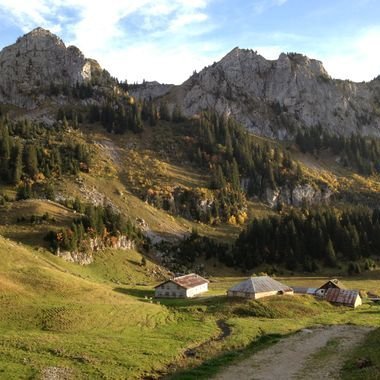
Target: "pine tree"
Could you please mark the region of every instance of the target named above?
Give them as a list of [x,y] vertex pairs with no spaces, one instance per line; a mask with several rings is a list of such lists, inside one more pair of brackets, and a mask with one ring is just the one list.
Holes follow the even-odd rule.
[[20,141],[16,140],[16,141],[13,147],[12,146],[11,159],[12,167],[11,180],[13,184],[17,184],[20,182],[22,174],[22,162],[23,150],[23,146]]
[[232,186],[234,190],[239,191],[241,190],[240,183],[240,178],[238,165],[235,159],[235,157],[232,162],[232,171],[231,178]]
[[10,140],[8,128],[7,126],[3,126],[3,128],[1,128],[0,135],[0,159],[4,160],[8,160],[10,157]]
[[180,106],[177,103],[174,107],[172,117],[172,121],[176,123],[182,122],[184,120]]
[[168,105],[166,101],[163,102],[162,103],[161,101],[159,111],[161,121],[162,120],[171,121],[171,116],[169,110]]
[[331,266],[335,267],[337,263],[337,260],[333,244],[331,240],[332,239],[329,239],[326,248],[326,253],[327,263]]
[[38,167],[37,152],[35,146],[31,144],[30,144],[26,147],[25,154],[25,164],[26,172],[30,177],[34,177],[38,172]]
[[219,164],[216,169],[215,183],[215,187],[218,189],[222,189],[225,188],[226,184],[226,183],[222,168]]
[[225,138],[225,142],[226,152],[227,156],[229,159],[233,157],[233,149],[231,136],[229,130],[228,126],[226,129]]

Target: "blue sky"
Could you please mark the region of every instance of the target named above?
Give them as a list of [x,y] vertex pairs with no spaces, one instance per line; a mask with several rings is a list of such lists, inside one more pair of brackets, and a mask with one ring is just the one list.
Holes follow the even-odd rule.
[[380,74],[380,0],[152,0],[27,0],[0,0],[0,48],[13,43],[17,37],[40,25],[58,34],[67,45],[73,44],[79,47],[86,56],[97,59],[101,65],[121,80],[127,79],[130,83],[144,80],[156,80],[167,83],[181,83],[189,77],[194,70],[200,71],[203,67],[219,60],[234,47],[251,48],[268,59],[276,59],[281,52],[298,52],[323,61],[325,67],[332,77],[357,81],[369,80]]

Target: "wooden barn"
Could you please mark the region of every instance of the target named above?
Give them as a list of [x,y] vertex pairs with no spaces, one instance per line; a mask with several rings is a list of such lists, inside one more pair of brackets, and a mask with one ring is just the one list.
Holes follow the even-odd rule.
[[194,273],[182,276],[173,278],[166,281],[160,284],[155,287],[155,297],[160,298],[189,298],[193,297],[197,295],[208,291],[208,285],[209,281],[198,275]]
[[253,299],[257,299],[270,296],[276,295],[293,294],[293,289],[279,282],[268,276],[260,276],[258,277],[252,277],[230,288],[227,292],[227,296],[232,297],[240,297]]
[[357,290],[351,290],[335,288],[330,288],[326,290],[325,296],[325,300],[335,304],[347,306],[355,308],[362,304],[362,300]]
[[318,288],[315,293],[317,296],[324,297],[328,289],[346,289],[346,287],[337,279],[331,279]]

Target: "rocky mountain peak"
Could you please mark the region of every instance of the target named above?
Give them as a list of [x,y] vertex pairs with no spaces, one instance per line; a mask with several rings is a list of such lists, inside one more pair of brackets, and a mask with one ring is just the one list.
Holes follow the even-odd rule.
[[49,39],[53,41],[58,44],[64,45],[63,41],[56,35],[52,33],[48,30],[41,27],[37,27],[23,36],[19,38],[19,40],[15,43],[17,43],[23,40],[31,40],[35,39],[37,40],[45,38],[45,39]]
[[173,87],[166,96],[168,101],[180,105],[185,115],[190,116],[196,114],[205,109],[212,108],[219,113],[225,113],[232,116],[248,128],[256,133],[278,138],[292,136],[297,130],[319,126],[333,133],[348,135],[354,133],[380,135],[380,87],[372,83],[358,83],[331,79],[322,62],[297,53],[283,53],[275,60],[268,60],[252,50],[235,48],[218,62],[193,75],[180,86]]
[[66,86],[72,86],[91,80],[93,73],[102,70],[95,60],[86,59],[80,50],[73,46],[66,47],[63,41],[57,36],[45,29],[39,27],[17,39],[16,43],[5,48],[0,53],[0,102],[13,104],[23,107],[31,108],[43,100],[43,95],[51,85]]

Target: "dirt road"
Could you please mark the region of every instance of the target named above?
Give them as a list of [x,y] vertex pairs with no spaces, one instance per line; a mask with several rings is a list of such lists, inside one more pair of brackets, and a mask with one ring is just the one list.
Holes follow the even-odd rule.
[[213,379],[217,380],[229,380],[233,379],[244,380],[260,380],[321,379],[339,379],[339,372],[349,352],[370,332],[371,328],[348,325],[339,326],[321,327],[310,329],[305,329],[288,338],[284,339],[272,346],[255,354],[241,362],[227,368]]

